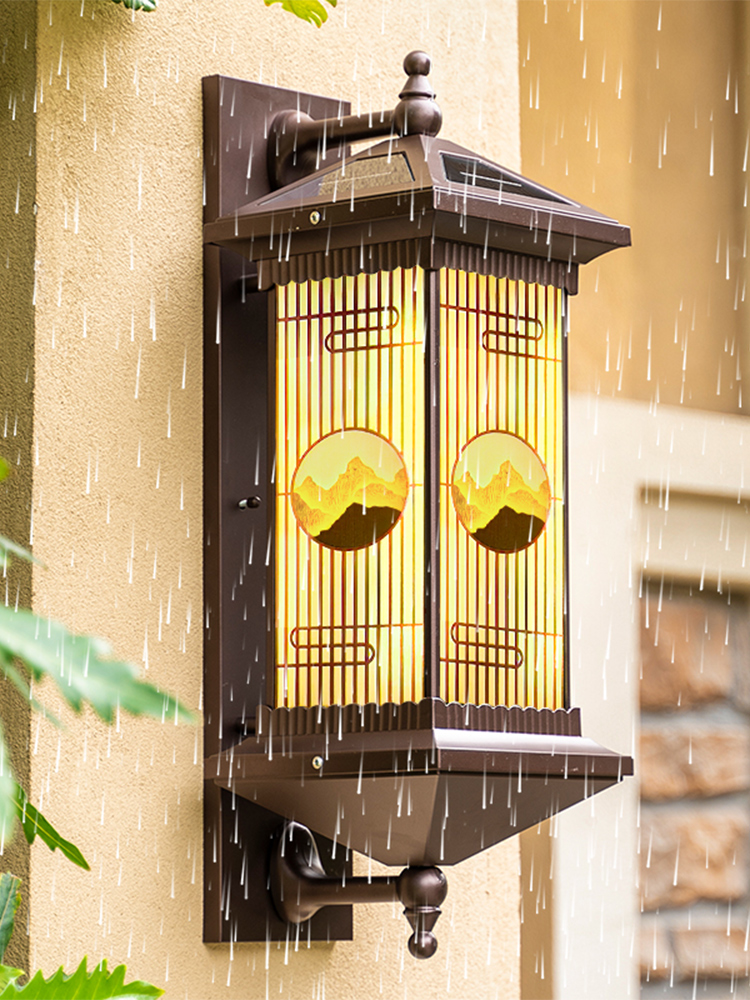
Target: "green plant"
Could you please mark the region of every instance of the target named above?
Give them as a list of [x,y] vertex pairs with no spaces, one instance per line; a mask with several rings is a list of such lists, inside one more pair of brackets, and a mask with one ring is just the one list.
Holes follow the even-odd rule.
[[[102,961],[89,973],[87,969],[87,959],[84,958],[74,973],[68,977],[61,968],[47,979],[38,971],[25,985],[19,985],[17,980],[24,975],[22,970],[0,964],[0,999],[17,998],[24,1000],[107,1000],[114,997],[123,1000],[143,1000],[161,996],[164,991],[157,987],[138,981],[125,983],[125,965],[118,966],[109,974],[106,961]],[[14,917],[20,898],[20,879],[7,873],[0,875],[0,963],[3,958],[14,927]]]
[[[299,18],[319,27],[328,19],[328,13],[320,0],[264,0],[266,7],[276,3],[281,3],[283,9]],[[158,0],[114,0],[115,3],[120,3],[128,9],[151,11],[156,10]],[[332,7],[336,7],[338,0],[325,0]]]
[[[68,704],[78,713],[87,703],[105,723],[111,723],[117,711],[183,722],[193,721],[193,716],[177,699],[139,678],[137,668],[131,664],[111,659],[109,645],[99,637],[75,635],[59,623],[26,610],[0,604],[0,670],[31,704],[36,709],[55,722],[54,717],[32,694],[32,683],[47,677],[54,681]],[[31,844],[38,835],[52,850],[59,848],[67,858],[85,869],[89,867],[80,850],[60,835],[43,815],[30,804],[26,793],[14,780],[0,724],[0,836],[8,840],[16,820],[20,820],[24,834]],[[0,561],[6,566],[11,557],[36,561],[31,553],[0,535]],[[0,479],[4,478],[0,466]]]
[[[57,725],[61,725],[33,694],[32,685],[47,677],[54,681],[67,703],[78,713],[88,704],[105,723],[111,723],[119,710],[179,722],[195,721],[193,716],[175,697],[140,679],[138,669],[131,664],[110,658],[110,647],[104,640],[91,636],[76,635],[57,622],[26,610],[0,604],[0,671],[32,705]],[[162,995],[162,989],[140,982],[124,984],[125,966],[119,966],[110,974],[104,961],[88,972],[86,958],[70,977],[60,967],[48,980],[38,971],[24,986],[17,985],[24,971],[0,964],[0,1000],[10,997],[45,1000],[128,998],[134,1000]],[[15,780],[0,723],[0,837],[7,842],[18,820],[30,845],[38,837],[53,851],[57,849],[72,862],[87,871],[90,867],[78,847],[65,839],[29,800],[26,792]],[[0,876],[0,963],[13,929],[14,914],[18,904],[20,879],[5,873]],[[13,558],[39,563],[29,551],[0,535],[0,560],[4,573]],[[10,473],[8,463],[0,457],[0,481]]]
[[[276,3],[281,3],[282,9],[289,12],[302,19],[319,27],[328,19],[328,13],[322,3],[317,0],[264,0],[266,7]],[[327,0],[331,7],[336,7],[338,0]]]

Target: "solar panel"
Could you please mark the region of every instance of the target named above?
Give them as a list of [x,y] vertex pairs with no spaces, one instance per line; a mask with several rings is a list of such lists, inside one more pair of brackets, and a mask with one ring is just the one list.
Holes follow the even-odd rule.
[[572,204],[569,200],[554,194],[548,190],[512,173],[505,171],[496,165],[477,158],[471,158],[442,152],[443,169],[446,179],[450,182],[470,187],[476,187],[565,204]]

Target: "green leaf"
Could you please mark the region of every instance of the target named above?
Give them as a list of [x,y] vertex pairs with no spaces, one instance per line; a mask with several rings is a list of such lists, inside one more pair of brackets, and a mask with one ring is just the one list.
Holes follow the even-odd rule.
[[0,993],[4,990],[8,984],[14,982],[21,976],[25,974],[23,970],[1,964],[0,965]]
[[[328,19],[328,13],[320,0],[264,0],[265,6],[270,6],[275,3],[281,3],[282,9],[291,13],[299,18],[319,27]],[[336,7],[338,0],[327,0],[331,7]]]
[[14,982],[8,984],[0,993],[0,1000],[20,997],[24,1000],[109,1000],[109,998],[121,998],[121,1000],[143,1000],[161,996],[164,992],[161,988],[138,981],[124,983],[126,969],[124,965],[118,966],[110,975],[107,971],[107,964],[104,960],[88,975],[87,970],[87,959],[84,958],[75,973],[68,977],[60,967],[49,979],[44,979],[42,972],[37,972],[30,981],[23,986],[19,986]]
[[115,3],[122,3],[126,8],[136,10],[155,11],[157,6],[157,0],[114,0]]
[[11,770],[8,750],[5,742],[2,727],[0,723],[0,842],[5,843],[11,839],[17,814],[16,812],[15,797],[16,784]]
[[14,556],[26,561],[41,565],[41,564],[33,555],[30,551],[18,545],[4,536],[0,535],[0,558],[5,559],[7,554]]
[[4,955],[14,928],[15,913],[20,901],[20,894],[19,889],[22,879],[8,873],[3,873],[0,877],[0,961]]
[[38,701],[33,695],[30,687],[20,670],[16,668],[12,661],[0,647],[0,670],[23,697],[28,700],[31,707],[58,728],[62,728],[62,723],[46,706]]
[[10,473],[11,468],[9,463],[5,459],[0,456],[0,481],[4,480]]
[[26,794],[20,786],[16,785],[15,806],[26,840],[32,845],[37,835],[53,851],[59,848],[62,854],[76,865],[88,871],[90,867],[79,849],[73,844],[65,840],[45,817],[29,801]]
[[23,661],[37,680],[46,675],[54,680],[68,703],[77,711],[87,702],[106,723],[112,722],[116,710],[120,708],[134,715],[144,715],[181,722],[194,722],[192,714],[176,699],[139,678],[137,668],[129,663],[108,659],[110,647],[104,640],[90,636],[78,636],[71,633],[61,624],[38,616],[24,609],[15,610],[0,604],[0,650]]

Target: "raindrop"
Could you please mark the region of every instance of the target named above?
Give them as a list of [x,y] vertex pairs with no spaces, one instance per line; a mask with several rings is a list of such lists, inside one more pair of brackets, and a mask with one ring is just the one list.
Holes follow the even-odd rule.
[[[139,345],[136,373],[135,388],[135,399],[138,400],[139,390],[139,384],[141,368],[142,351],[142,347]],[[139,457],[140,455],[140,445],[139,447]]]

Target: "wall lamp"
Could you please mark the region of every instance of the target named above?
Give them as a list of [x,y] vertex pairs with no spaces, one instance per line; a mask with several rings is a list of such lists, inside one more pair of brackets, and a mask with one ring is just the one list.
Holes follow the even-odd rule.
[[[627,227],[438,136],[442,117],[428,79],[430,58],[414,51],[403,62],[408,79],[394,111],[351,116],[346,102],[219,76],[204,78],[205,174],[205,883],[205,941],[326,941],[352,938],[352,902],[400,899],[413,931],[408,947],[415,957],[430,957],[438,946],[432,932],[448,885],[442,870],[632,775],[633,761],[581,736],[580,711],[569,704],[566,484],[566,359],[568,296],[576,293],[578,266],[631,241]],[[353,850],[403,870],[398,875],[364,877],[351,875]],[[379,137],[383,140],[352,156],[350,142]]]

